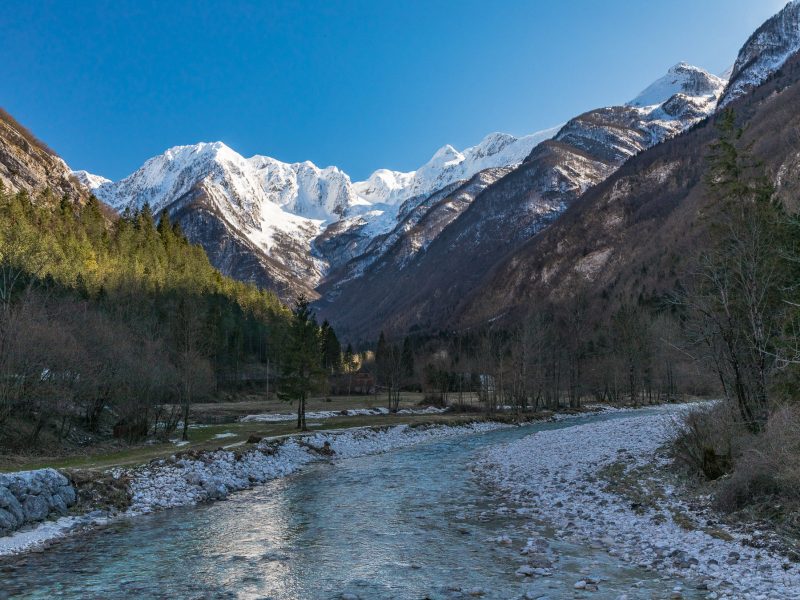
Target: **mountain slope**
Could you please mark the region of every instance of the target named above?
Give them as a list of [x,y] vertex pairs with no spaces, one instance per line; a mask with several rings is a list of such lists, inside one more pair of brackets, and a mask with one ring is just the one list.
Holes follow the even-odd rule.
[[[423,244],[414,244],[413,235],[419,235],[418,227],[394,237],[395,249],[388,251],[353,277],[351,268],[332,273],[319,288],[324,297],[319,305],[322,315],[335,322],[338,330],[354,338],[374,336],[378,328],[400,333],[410,328],[433,328],[449,319],[461,301],[500,259],[553,222],[578,197],[613,173],[625,161],[643,150],[673,136],[706,117],[713,109],[725,82],[692,66],[676,65],[667,76],[673,78],[680,73],[678,91],[667,85],[651,86],[643,97],[658,103],[646,106],[625,105],[590,111],[568,122],[554,138],[540,143],[519,167],[510,171],[487,174],[491,181],[473,197],[458,203],[459,213]],[[687,92],[701,92],[696,97]]]
[[[521,247],[495,268],[457,308],[448,325],[466,328],[501,319],[512,319],[547,303],[563,304],[580,294],[586,294],[593,320],[600,321],[624,303],[647,302],[672,290],[677,277],[686,269],[687,259],[704,244],[718,208],[707,199],[702,178],[705,152],[715,136],[714,123],[709,121],[630,160],[614,175],[576,201],[553,226]],[[766,83],[728,103],[740,117],[745,130],[744,144],[752,144],[752,152],[763,160],[775,180],[778,196],[788,207],[797,210],[800,185],[800,139],[795,133],[800,127],[800,55],[795,55]]]
[[6,112],[0,108],[0,180],[7,189],[14,192],[24,190],[33,194],[49,189],[58,197],[67,197],[76,202],[83,203],[90,197],[87,189],[74,177],[64,161]]
[[778,70],[794,54],[800,50],[800,0],[792,0],[779,12],[758,28],[746,42],[740,51],[731,73],[729,84],[719,105],[723,107],[764,82]]

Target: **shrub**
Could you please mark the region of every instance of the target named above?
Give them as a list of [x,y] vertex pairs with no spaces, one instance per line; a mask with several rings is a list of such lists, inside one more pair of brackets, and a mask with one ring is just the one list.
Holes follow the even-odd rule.
[[776,498],[793,503],[800,500],[800,406],[783,406],[771,412],[766,427],[760,435],[750,438],[748,446],[737,460],[734,472],[731,477],[721,488],[717,498],[719,506],[726,510],[736,510],[751,505],[774,500]]
[[744,427],[738,424],[734,410],[728,403],[720,402],[709,408],[706,407],[692,411],[678,424],[679,432],[673,446],[674,459],[693,474],[712,480],[718,479],[732,470],[734,457],[741,446],[741,441],[749,436]]

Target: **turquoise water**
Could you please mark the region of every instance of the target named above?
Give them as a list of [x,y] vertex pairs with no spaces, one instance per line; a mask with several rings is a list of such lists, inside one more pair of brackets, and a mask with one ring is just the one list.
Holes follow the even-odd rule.
[[[483,598],[519,598],[526,593],[557,598],[575,598],[574,584],[588,565],[603,578],[599,591],[585,595],[594,598],[616,598],[624,592],[630,598],[668,597],[675,582],[661,582],[651,573],[624,566],[602,552],[553,540],[544,525],[536,530],[556,557],[553,576],[525,582],[514,574],[522,563],[519,551],[531,533],[520,530],[530,520],[512,510],[496,514],[503,503],[475,480],[469,468],[477,451],[486,446],[516,439],[539,429],[570,426],[570,422],[515,428],[445,440],[390,453],[313,466],[304,472],[233,496],[229,501],[128,519],[85,535],[66,539],[45,552],[0,563],[0,598],[271,598],[276,600],[353,598],[370,599],[406,599],[471,597],[467,593],[483,591]],[[505,534],[514,540],[511,546],[489,540]]]

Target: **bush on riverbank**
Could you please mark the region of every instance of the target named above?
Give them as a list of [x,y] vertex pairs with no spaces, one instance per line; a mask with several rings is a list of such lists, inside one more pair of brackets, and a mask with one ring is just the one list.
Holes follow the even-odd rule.
[[772,412],[763,433],[749,438],[737,458],[731,477],[725,481],[718,494],[718,502],[723,509],[734,510],[765,503],[771,505],[777,503],[796,505],[800,502],[800,408],[793,406],[782,406]]
[[737,411],[727,403],[720,403],[709,409],[699,409],[688,414],[682,424],[682,429],[672,445],[675,461],[691,475],[711,482],[715,506],[726,512],[747,510],[760,517],[775,520],[783,520],[800,508],[800,407],[789,405],[779,406],[772,411],[762,432],[753,435],[737,417]]

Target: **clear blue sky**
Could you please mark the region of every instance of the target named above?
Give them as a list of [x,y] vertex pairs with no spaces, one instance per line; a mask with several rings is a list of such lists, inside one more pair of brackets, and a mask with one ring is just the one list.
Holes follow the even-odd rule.
[[423,163],[445,142],[463,149],[493,130],[524,134],[551,126],[591,108],[626,101],[681,59],[719,73],[731,64],[748,34],[785,4],[785,0],[617,0],[439,1],[289,2],[65,1],[5,0],[0,7],[0,56],[3,65],[0,104],[64,157],[70,166],[117,179],[135,170],[148,158],[174,145],[221,140],[246,156],[263,153],[285,161],[311,160],[321,166],[336,164],[359,180],[378,167],[409,170]]

